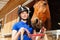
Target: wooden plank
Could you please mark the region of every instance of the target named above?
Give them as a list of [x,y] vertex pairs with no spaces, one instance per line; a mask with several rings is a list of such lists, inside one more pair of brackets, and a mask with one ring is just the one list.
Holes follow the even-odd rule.
[[19,1],[15,0],[11,0],[2,8],[4,9],[0,10],[0,18],[4,17],[6,13],[10,12],[10,11],[19,5],[20,5],[27,1],[28,0],[17,0]]

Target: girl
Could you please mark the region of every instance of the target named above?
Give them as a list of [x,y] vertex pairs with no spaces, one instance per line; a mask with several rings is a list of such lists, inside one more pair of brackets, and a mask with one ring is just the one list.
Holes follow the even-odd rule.
[[[23,31],[23,40],[32,40],[29,36],[31,35],[28,35],[33,33],[33,27],[32,29],[31,24],[30,26],[28,22],[29,20],[29,15],[30,11],[27,7],[23,6],[21,6],[18,11],[18,15],[20,19],[20,21],[16,23],[15,23],[12,29],[12,40],[21,40],[21,37],[20,36],[22,31]],[[22,29],[23,29],[24,30],[22,30]]]

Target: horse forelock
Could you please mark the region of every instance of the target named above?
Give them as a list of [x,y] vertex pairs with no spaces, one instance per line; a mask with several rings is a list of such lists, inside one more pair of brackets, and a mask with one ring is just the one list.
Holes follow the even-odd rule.
[[33,5],[34,9],[36,7],[38,7],[38,5],[43,5],[48,2],[44,1],[37,1],[39,2],[35,3],[34,7]]

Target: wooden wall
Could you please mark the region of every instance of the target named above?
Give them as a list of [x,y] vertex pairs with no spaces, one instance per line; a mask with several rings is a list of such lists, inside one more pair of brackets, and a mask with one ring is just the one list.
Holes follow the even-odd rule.
[[5,15],[6,14],[12,10],[19,5],[20,5],[27,1],[28,0],[9,0],[7,4],[1,9],[3,10],[0,10],[0,18],[3,18]]
[[4,35],[0,38],[3,38],[0,40],[4,39],[5,40],[11,40],[12,27],[15,22],[18,22],[18,15],[17,14],[18,6],[15,10],[11,11],[5,15],[4,20],[4,25],[1,31],[1,35],[2,34]]

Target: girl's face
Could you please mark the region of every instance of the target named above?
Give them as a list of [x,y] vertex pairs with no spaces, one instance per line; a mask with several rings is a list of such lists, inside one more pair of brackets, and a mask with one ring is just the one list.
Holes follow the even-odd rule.
[[22,19],[27,19],[29,16],[29,14],[25,11],[21,13],[20,16]]

